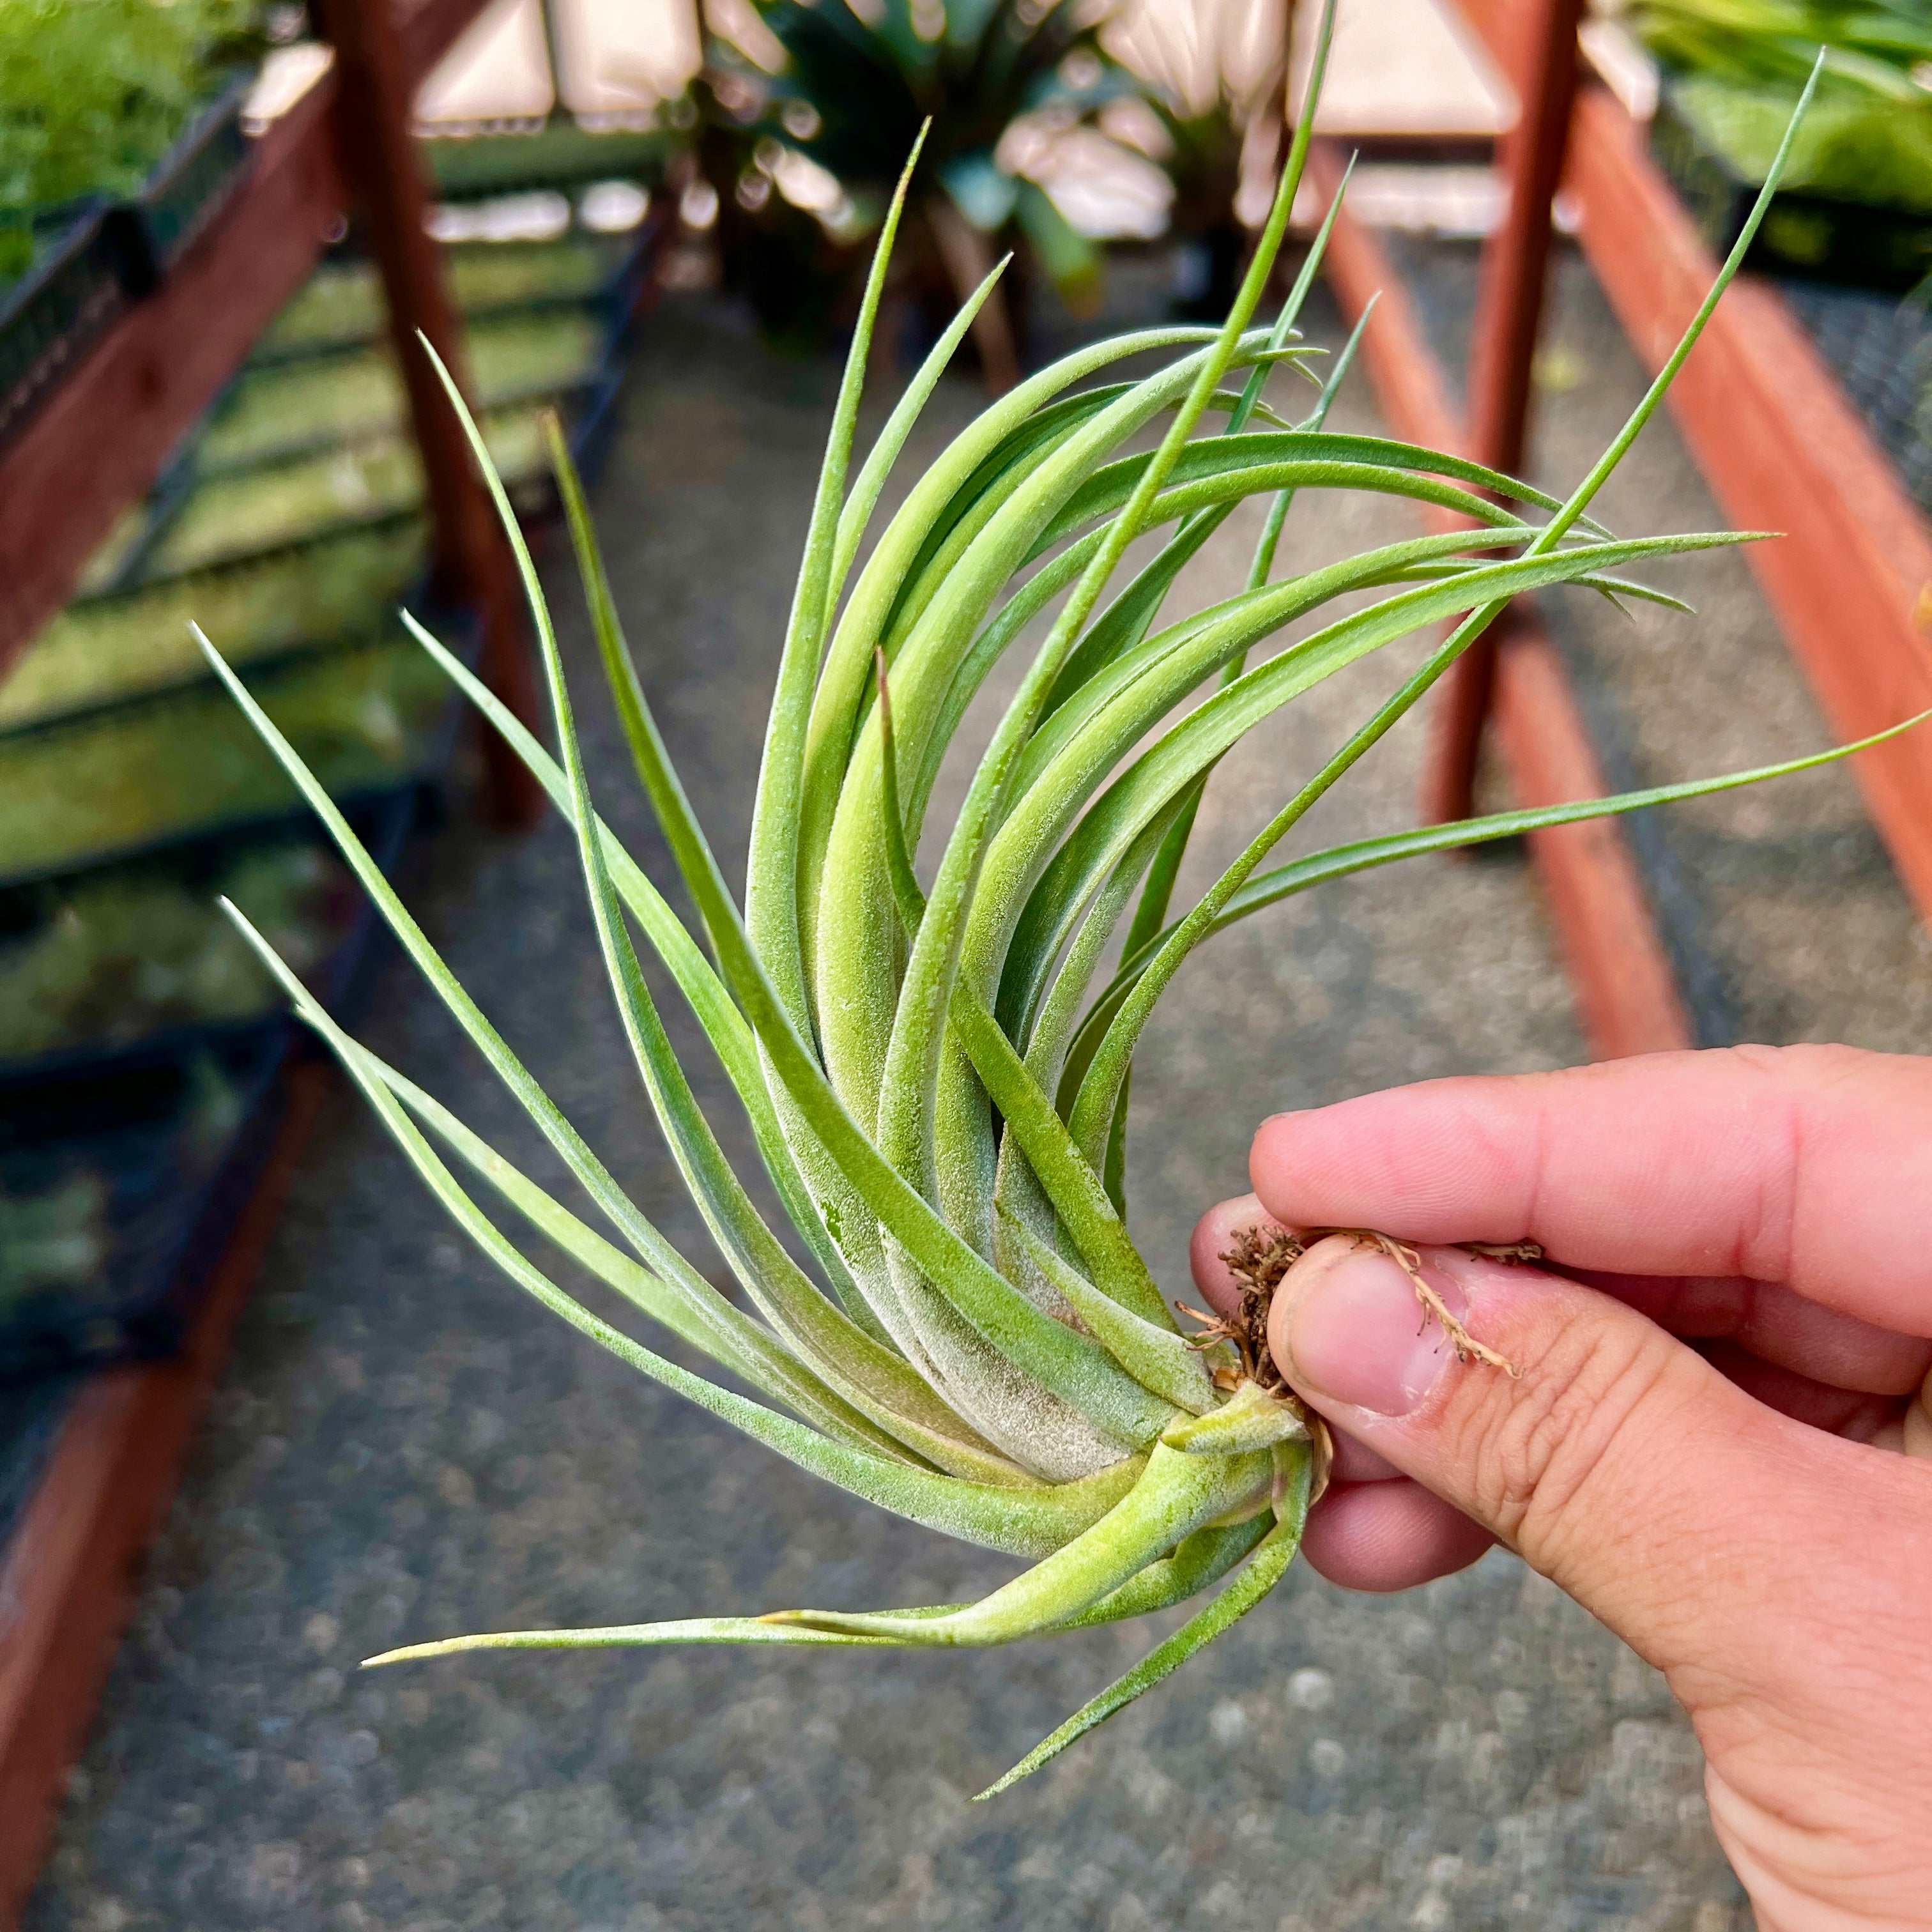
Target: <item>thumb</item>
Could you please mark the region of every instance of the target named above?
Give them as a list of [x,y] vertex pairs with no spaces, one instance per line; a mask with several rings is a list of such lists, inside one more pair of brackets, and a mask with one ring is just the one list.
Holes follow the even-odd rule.
[[[1780,1561],[1780,1552],[1804,1546],[1808,1518],[1844,1514],[1849,1456],[1875,1454],[1808,1430],[1759,1406],[1667,1333],[1620,1302],[1568,1279],[1447,1249],[1409,1250],[1450,1324],[1508,1362],[1508,1370],[1459,1357],[1454,1336],[1426,1307],[1401,1262],[1366,1240],[1338,1234],[1318,1243],[1285,1276],[1269,1310],[1270,1348],[1287,1380],[1330,1421],[1489,1529],[1661,1669],[1758,1677],[1773,1661],[1758,1646],[1782,1651],[1816,1606],[1779,1600],[1805,1566]],[[1724,1697],[1723,1684],[1678,1684],[1687,1702]]]

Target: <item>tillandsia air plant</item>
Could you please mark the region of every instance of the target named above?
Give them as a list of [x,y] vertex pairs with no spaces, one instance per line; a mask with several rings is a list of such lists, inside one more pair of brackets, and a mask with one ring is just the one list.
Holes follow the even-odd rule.
[[[345,1035],[263,941],[260,951],[448,1212],[514,1281],[590,1340],[816,1475],[941,1533],[1030,1560],[1031,1568],[977,1603],[866,1610],[803,1609],[612,1628],[485,1633],[392,1652],[379,1663],[470,1650],[713,1643],[875,1647],[997,1645],[1142,1616],[1226,1586],[992,1787],[1003,1790],[1162,1679],[1266,1597],[1286,1572],[1324,1472],[1322,1432],[1278,1379],[1220,1336],[1184,1334],[1123,1221],[1124,1102],[1133,1048],[1158,996],[1203,938],[1312,885],[1416,854],[1723,788],[1822,760],[1367,840],[1264,869],[1268,852],[1429,689],[1510,596],[1557,584],[1642,597],[1624,567],[1737,540],[1725,534],[1616,538],[1587,518],[1588,503],[1658,402],[1718,292],[1634,418],[1566,502],[1450,454],[1323,426],[1346,354],[1292,427],[1262,398],[1270,370],[1313,362],[1294,328],[1321,246],[1270,328],[1253,327],[1307,148],[1303,128],[1234,308],[1222,327],[1154,329],[1090,347],[1029,379],[982,413],[917,482],[854,572],[886,476],[986,290],[967,305],[913,381],[855,477],[848,472],[868,336],[906,184],[886,222],[838,401],[770,707],[741,911],[674,772],[615,608],[581,495],[558,438],[552,448],[603,661],[638,772],[702,922],[694,934],[595,813],[551,624],[527,554],[518,546],[557,724],[556,759],[422,626],[418,640],[514,746],[572,824],[615,1004],[650,1102],[706,1224],[754,1313],[722,1293],[640,1214],[450,973],[319,785],[210,646],[209,658],[331,830],[416,963],[595,1205],[603,1232],[544,1192],[411,1078]],[[1186,827],[1215,762],[1255,723],[1379,646],[1466,614],[1180,918],[1167,904]],[[640,968],[639,936],[694,1011],[732,1083],[807,1262],[764,1220],[698,1109]],[[1273,566],[1294,495],[1312,489],[1372,491],[1461,512],[1470,530],[1415,538],[1276,580]],[[687,1371],[592,1313],[524,1255],[484,1211],[478,1192],[517,1212],[568,1257],[752,1394]],[[1045,629],[950,824],[927,825],[936,770],[989,671],[1039,617]],[[1159,616],[1180,567],[1247,498],[1271,500],[1247,590],[1170,622]],[[1129,543],[1160,532],[1162,547],[1109,597]],[[1151,376],[1077,386],[1149,351],[1170,358]],[[1307,614],[1319,627],[1252,664],[1248,654]],[[1105,947],[1124,921],[1124,957],[1096,990]],[[1124,454],[1130,438],[1166,418],[1157,449]],[[1368,587],[1388,594],[1339,615],[1331,602]],[[912,858],[923,842],[937,860],[923,892]]]

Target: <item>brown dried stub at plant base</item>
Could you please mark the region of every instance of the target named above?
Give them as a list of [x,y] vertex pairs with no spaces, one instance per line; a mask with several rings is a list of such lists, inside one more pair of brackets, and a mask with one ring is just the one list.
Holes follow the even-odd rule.
[[[1428,1280],[1417,1250],[1376,1230],[1338,1228],[1288,1229],[1273,1223],[1259,1223],[1234,1231],[1231,1247],[1218,1256],[1240,1286],[1240,1300],[1234,1313],[1224,1317],[1181,1305],[1181,1312],[1202,1327],[1196,1346],[1207,1348],[1225,1340],[1238,1352],[1240,1368],[1220,1367],[1214,1372],[1216,1387],[1230,1393],[1243,1381],[1252,1381],[1271,1392],[1288,1388],[1268,1347],[1268,1321],[1275,1293],[1291,1268],[1318,1241],[1336,1235],[1375,1248],[1400,1267],[1412,1283],[1424,1324],[1432,1319],[1442,1327],[1460,1362],[1477,1361],[1517,1377],[1520,1372],[1504,1358],[1474,1336]],[[1524,1263],[1542,1258],[1540,1245],[1526,1240],[1508,1244],[1468,1243],[1456,1244],[1472,1255],[1507,1262]]]
[[[412,620],[418,641],[521,757],[570,821],[612,998],[651,1109],[742,1300],[724,1294],[640,1210],[451,973],[323,790],[211,646],[210,660],[338,842],[406,952],[592,1204],[599,1228],[556,1200],[416,1082],[345,1034],[257,934],[257,946],[448,1213],[514,1281],[593,1342],[812,1473],[941,1533],[1030,1559],[1033,1566],[976,1604],[870,1611],[804,1610],[583,1630],[505,1631],[417,1646],[375,1662],[471,1650],[717,1642],[860,1648],[983,1645],[1076,1633],[1202,1598],[1191,1617],[992,1787],[1004,1789],[1167,1676],[1266,1597],[1287,1570],[1320,1476],[1319,1432],[1286,1393],[1185,1337],[1125,1226],[1126,1097],[1132,1058],[1154,1004],[1203,939],[1312,885],[1406,857],[1708,791],[1822,761],[1379,837],[1263,868],[1272,850],[1427,692],[1511,596],[1560,585],[1656,600],[1623,566],[1736,540],[1722,535],[1617,539],[1584,514],[1675,375],[1717,292],[1625,430],[1565,502],[1456,456],[1324,426],[1352,342],[1298,424],[1263,399],[1270,370],[1307,358],[1293,324],[1320,260],[1326,224],[1271,330],[1252,328],[1307,151],[1304,124],[1234,309],[1222,329],[1160,328],[1084,349],[1019,383],[962,432],[867,541],[890,472],[992,278],[938,344],[854,475],[860,388],[904,184],[887,216],[842,386],[770,709],[741,910],[674,772],[616,612],[578,484],[558,436],[552,452],[604,667],[634,762],[700,926],[689,928],[595,811],[550,616],[514,516],[471,427],[528,590],[556,726],[558,757]],[[1466,613],[1182,916],[1169,908],[1200,794],[1220,758],[1252,727],[1334,673]],[[1366,490],[1456,512],[1464,526],[1276,577],[1276,550],[1297,490]],[[640,962],[640,942],[694,1013],[732,1087],[792,1239],[776,1232],[698,1107]],[[521,1216],[561,1252],[717,1372],[698,1374],[590,1311],[500,1228],[471,1190]],[[1269,500],[1245,591],[1162,622],[1184,566],[1249,496]],[[954,814],[928,824],[936,777],[988,675],[1009,651],[1031,654]],[[1311,614],[1318,627],[1251,665],[1248,654]],[[1102,380],[1144,352],[1174,358],[1135,381]],[[1130,544],[1146,534],[1155,553],[1115,587]],[[1321,20],[1311,100],[1332,28],[1332,4]],[[1135,448],[1138,432],[1166,418],[1156,449]]]

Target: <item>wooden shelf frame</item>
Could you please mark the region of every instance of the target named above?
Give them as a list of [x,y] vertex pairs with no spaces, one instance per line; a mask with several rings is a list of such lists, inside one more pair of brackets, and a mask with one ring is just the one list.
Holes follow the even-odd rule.
[[[1510,200],[1504,224],[1484,249],[1471,357],[1471,419],[1456,411],[1412,304],[1374,234],[1344,212],[1331,242],[1328,276],[1350,320],[1379,292],[1364,354],[1384,407],[1397,433],[1511,469],[1520,465],[1529,397],[1529,367],[1542,316],[1552,183],[1576,208],[1580,247],[1628,337],[1649,371],[1660,368],[1716,277],[1719,267],[1646,151],[1643,131],[1608,89],[1578,77],[1577,0],[1457,0],[1523,103],[1516,129],[1498,147]],[[1834,731],[1860,737],[1932,706],[1932,535],[1893,470],[1772,285],[1742,276],[1728,292],[1670,392],[1670,406],[1700,471],[1733,526],[1785,533],[1746,553],[1760,586]],[[1466,816],[1481,734],[1489,724],[1521,802],[1532,806],[1600,795],[1607,790],[1558,656],[1528,606],[1515,606],[1497,625],[1492,646],[1460,663],[1436,701],[1422,803],[1432,820]],[[1691,1045],[1693,1036],[1642,881],[1621,830],[1608,821],[1540,833],[1529,842],[1549,895],[1592,1050],[1600,1058]],[[1871,817],[1919,911],[1932,920],[1932,737],[1915,734],[1861,755],[1852,765]],[[1339,184],[1340,158],[1317,154],[1317,188]]]
[[[1706,481],[1734,527],[1780,531],[1778,539],[1750,546],[1744,554],[1827,719],[1840,738],[1860,738],[1932,707],[1932,642],[1925,629],[1932,602],[1932,531],[1828,369],[1771,283],[1744,275],[1730,290],[1670,394],[1673,417]],[[1661,367],[1718,268],[1680,202],[1648,157],[1642,130],[1607,89],[1591,85],[1580,93],[1563,183],[1578,212],[1580,245],[1628,339],[1649,371]],[[1932,734],[1921,731],[1861,754],[1852,764],[1871,817],[1920,913],[1932,921]]]

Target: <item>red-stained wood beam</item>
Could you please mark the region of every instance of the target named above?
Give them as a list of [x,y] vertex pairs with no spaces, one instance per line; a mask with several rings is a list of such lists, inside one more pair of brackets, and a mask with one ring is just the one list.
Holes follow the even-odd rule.
[[[1696,1043],[1628,844],[1617,821],[1606,818],[1531,833],[1528,842],[1549,901],[1586,1037],[1598,1058],[1688,1048]],[[1499,620],[1492,719],[1497,745],[1518,798],[1526,806],[1556,804],[1602,796],[1608,790],[1558,653],[1527,605],[1512,604]]]
[[[1932,599],[1932,535],[1886,459],[1772,286],[1745,276],[1728,292],[1670,393],[1671,410],[1699,469],[1734,527],[1782,532],[1779,540],[1750,545],[1744,554],[1833,729],[1845,739],[1862,736],[1932,706],[1932,649],[1918,615]],[[1565,188],[1577,208],[1582,250],[1640,358],[1653,371],[1663,363],[1716,275],[1718,266],[1644,148],[1642,133],[1608,91],[1590,86],[1578,100]],[[1932,920],[1932,726],[1859,756],[1853,768],[1872,819],[1921,913]]]
[[[1604,1058],[1689,1046],[1694,1038],[1639,874],[1616,822],[1600,821],[1539,832],[1531,842],[1576,994],[1580,1020],[1593,1055]],[[1607,789],[1557,656],[1528,606],[1513,604],[1498,621],[1493,707],[1498,741],[1518,802],[1531,807],[1604,795]],[[1344,208],[1332,234],[1324,268],[1345,316],[1352,323],[1372,298],[1379,298],[1364,339],[1363,357],[1393,432],[1408,440],[1452,451],[1463,447],[1463,428],[1401,282],[1373,233]],[[1340,181],[1340,158],[1318,142],[1310,159],[1310,176],[1324,203]]]
[[252,176],[151,297],[134,305],[74,367],[68,378],[0,451],[0,674],[68,600],[82,568],[122,512],[148,489],[180,439],[219,392],[256,338],[308,278],[344,209],[343,190],[328,125],[336,94],[333,76],[326,75],[256,143]]
[[[1583,0],[1539,0],[1515,8],[1514,20],[1492,22],[1489,41],[1519,99],[1516,121],[1498,145],[1498,161],[1508,193],[1502,221],[1483,248],[1470,356],[1466,454],[1512,475],[1521,471],[1530,405],[1532,363],[1541,323],[1552,233],[1551,206],[1562,173],[1576,84],[1577,32]],[[1432,705],[1431,732],[1421,793],[1424,818],[1441,823],[1471,815],[1483,730],[1493,700],[1496,649],[1494,633],[1478,640],[1448,672]]]
[[[440,252],[425,229],[430,194],[411,129],[413,80],[403,31],[386,0],[316,0],[320,27],[336,50],[335,140],[342,173],[368,224],[370,245],[382,276],[392,346],[404,385],[434,530],[436,589],[448,602],[478,612],[483,625],[483,669],[493,688],[526,724],[536,719],[534,680],[518,582],[507,541],[457,416],[422,346],[427,340],[469,400],[472,396],[464,334],[445,280]],[[492,816],[505,827],[527,827],[544,802],[540,787],[501,734],[481,726]]]
[[206,1410],[298,1162],[329,1087],[329,1074],[320,1064],[304,1064],[287,1077],[284,1108],[262,1174],[200,1304],[184,1350],[172,1360],[108,1370],[89,1382],[64,1421],[46,1472],[7,1545],[0,1574],[0,1929],[16,1927],[52,1838],[68,1769],[79,1755],[137,1594],[142,1563],[166,1516],[193,1436]]

